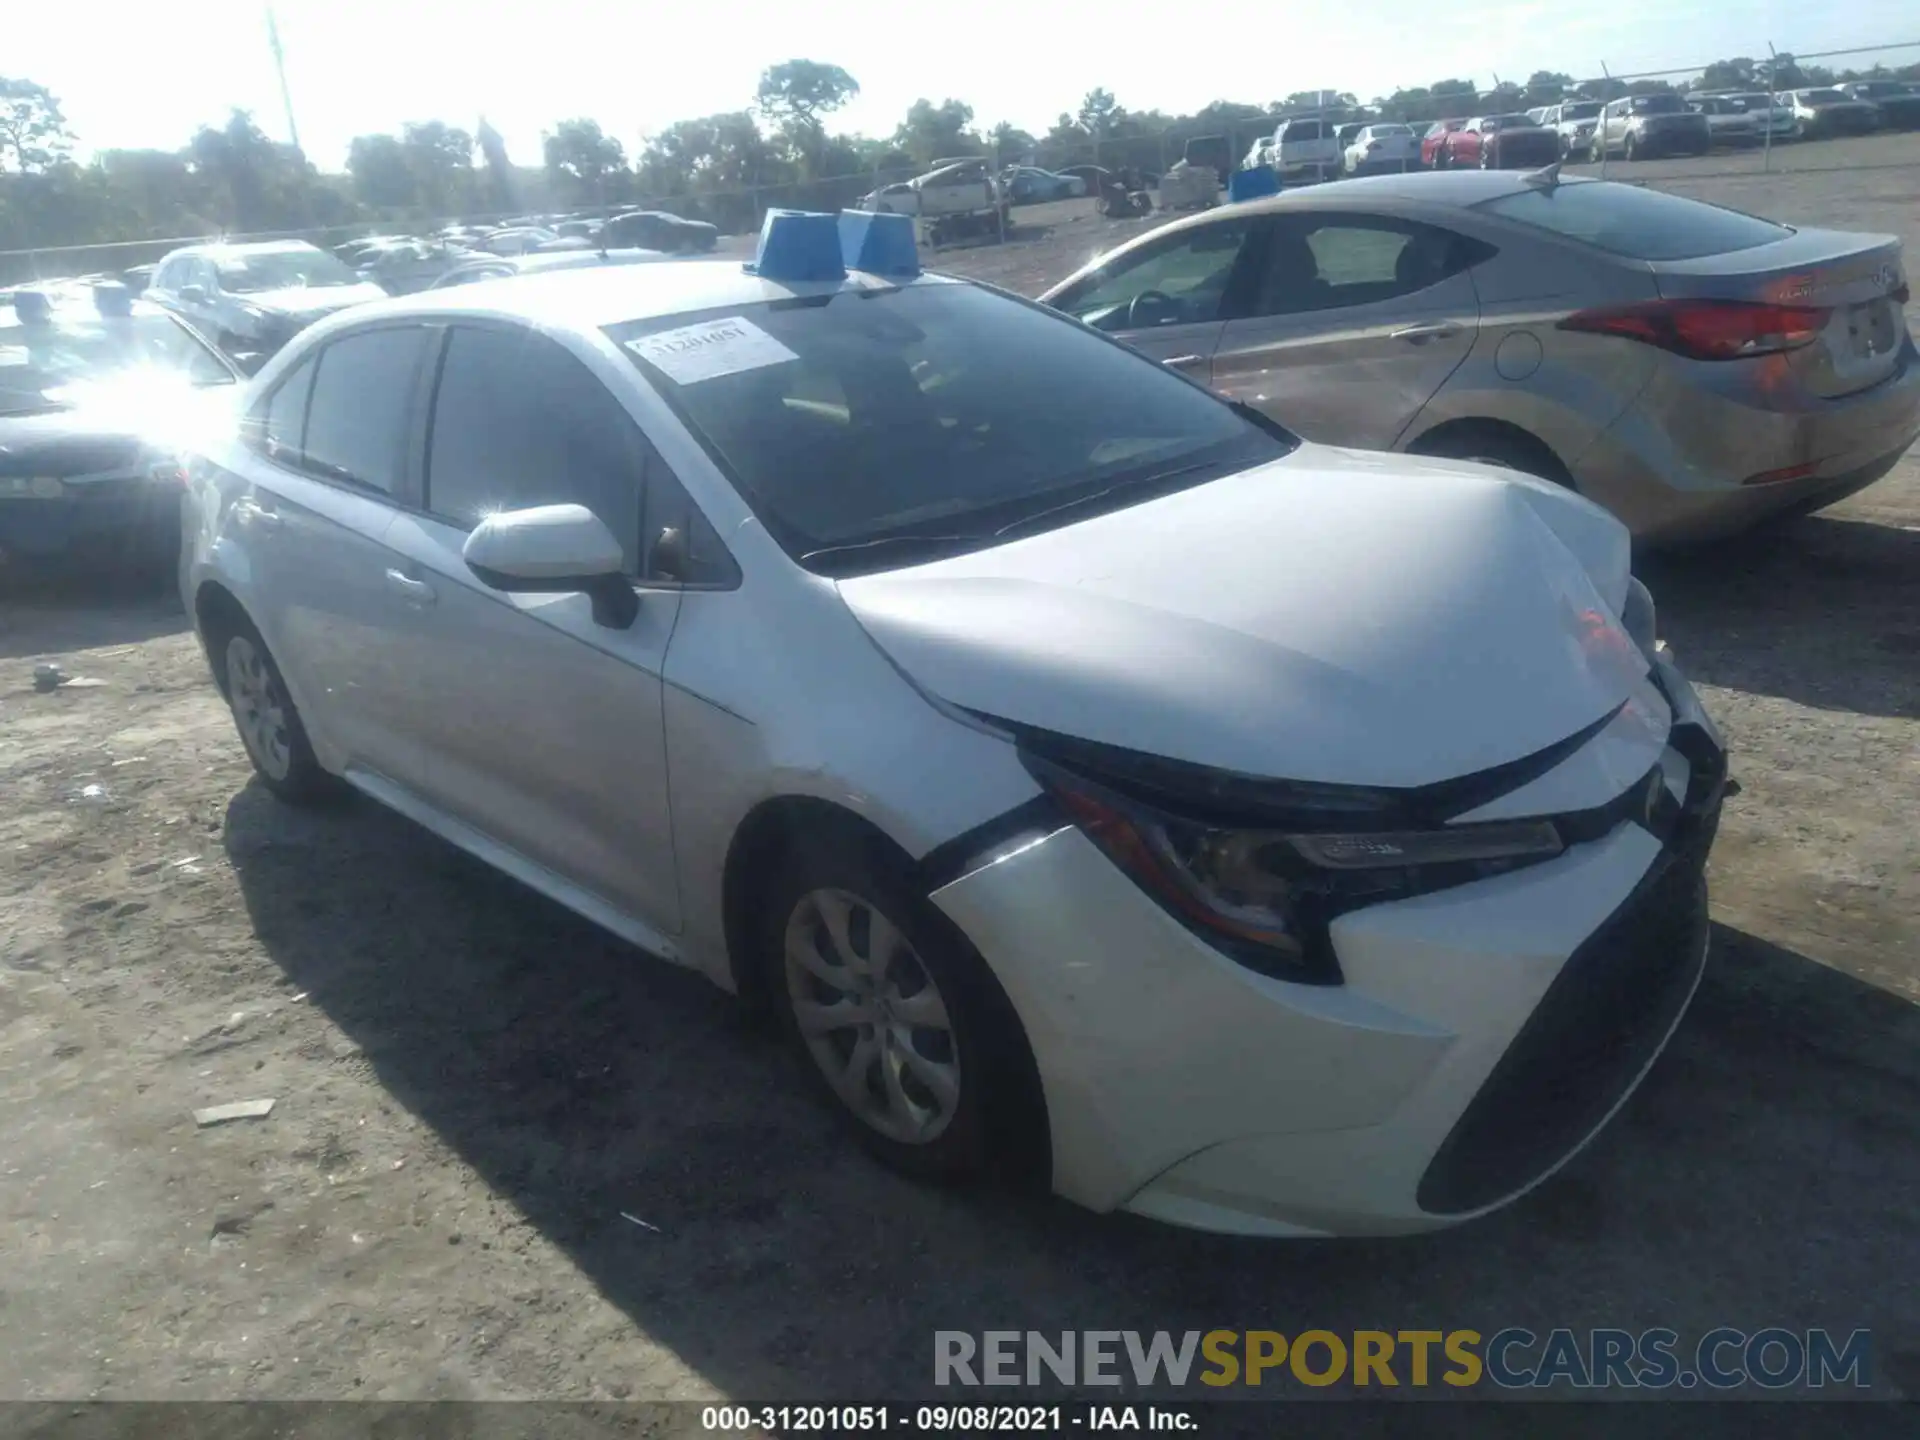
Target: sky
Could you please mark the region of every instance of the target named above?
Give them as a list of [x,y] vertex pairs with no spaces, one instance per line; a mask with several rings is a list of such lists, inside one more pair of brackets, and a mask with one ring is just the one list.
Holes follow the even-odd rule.
[[[763,68],[794,56],[840,64],[862,84],[861,97],[829,122],[832,129],[889,135],[916,97],[970,102],[982,126],[1005,120],[1039,134],[1094,86],[1106,86],[1126,108],[1187,112],[1220,98],[1260,103],[1318,87],[1370,97],[1448,77],[1472,78],[1483,88],[1546,68],[1577,76],[1700,67],[1719,57],[1766,54],[1768,43],[1797,54],[1920,39],[1920,8],[1905,0],[1567,0],[1425,7],[1406,0],[1213,0],[1212,4],[1127,7],[1114,0],[975,0],[937,12],[868,0],[730,0],[667,6],[626,0],[543,0],[539,5],[490,6],[475,0],[274,0],[301,145],[323,170],[341,169],[351,137],[436,117],[471,129],[484,113],[519,164],[539,164],[541,135],[564,117],[590,115],[634,153],[645,135],[680,119],[749,107]],[[82,7],[11,5],[4,26],[3,73],[47,85],[59,97],[84,152],[125,147],[179,148],[201,123],[220,123],[232,106],[248,109],[271,136],[289,138],[269,50],[264,0],[199,0],[171,12],[178,21],[129,30]],[[1920,62],[1920,45],[1834,65]]]

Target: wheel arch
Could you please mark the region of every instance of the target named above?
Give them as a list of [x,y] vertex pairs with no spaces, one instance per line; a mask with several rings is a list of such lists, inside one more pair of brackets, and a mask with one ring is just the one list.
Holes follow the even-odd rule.
[[[737,996],[755,1018],[764,1022],[773,1015],[775,977],[766,957],[755,953],[755,908],[786,856],[803,844],[840,842],[868,850],[906,873],[920,872],[919,862],[875,821],[835,801],[797,793],[768,797],[751,808],[736,827],[722,867],[722,925],[728,970]],[[931,901],[928,908],[976,962],[1010,1038],[1013,1053],[1005,1057],[1011,1068],[995,1120],[997,1146],[1010,1174],[1020,1182],[1049,1186],[1051,1179],[1051,1137],[1043,1084],[1024,1024],[992,965],[953,921]]]
[[221,644],[243,627],[258,628],[243,604],[229,588],[218,580],[209,579],[201,581],[194,594],[193,612],[196,630],[216,685],[223,697],[227,695],[227,679],[224,666],[216,659]]
[[1466,416],[1443,421],[1420,434],[1405,446],[1407,454],[1464,457],[1464,447],[1477,442],[1528,455],[1543,468],[1529,472],[1577,491],[1569,468],[1550,444],[1532,431],[1512,421],[1490,417]]

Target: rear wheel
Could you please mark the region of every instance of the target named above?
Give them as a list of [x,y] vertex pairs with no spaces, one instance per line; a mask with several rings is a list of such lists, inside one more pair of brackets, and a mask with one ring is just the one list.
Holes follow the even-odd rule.
[[338,795],[341,782],[319,765],[300,717],[277,665],[256,630],[243,620],[208,639],[243,744],[259,778],[277,797],[294,805],[310,805]]

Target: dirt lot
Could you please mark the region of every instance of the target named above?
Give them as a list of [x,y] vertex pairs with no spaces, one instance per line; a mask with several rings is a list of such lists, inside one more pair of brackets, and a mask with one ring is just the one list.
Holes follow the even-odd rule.
[[[0,599],[0,1255],[0,1398],[905,1397],[927,1389],[935,1328],[1479,1327],[1871,1327],[1881,1386],[1920,1394],[1920,465],[1914,459],[1838,510],[1753,541],[1649,568],[1668,634],[1731,737],[1744,794],[1730,804],[1713,868],[1716,944],[1698,1004],[1666,1057],[1618,1123],[1559,1179],[1495,1219],[1419,1241],[1267,1246],[1196,1236],[995,1191],[955,1196],[915,1187],[860,1159],[797,1084],[787,1058],[701,981],[648,961],[367,803],[316,816],[283,810],[254,783],[183,618],[148,603],[78,591]],[[1774,175],[1671,180],[1687,192],[1794,220],[1898,231],[1920,256],[1920,169]],[[1116,228],[1055,213],[1050,234],[948,263],[1029,290],[1112,242]],[[278,1100],[270,1117],[197,1132],[193,1108],[261,1096]],[[36,695],[30,673],[42,657],[96,683]]]

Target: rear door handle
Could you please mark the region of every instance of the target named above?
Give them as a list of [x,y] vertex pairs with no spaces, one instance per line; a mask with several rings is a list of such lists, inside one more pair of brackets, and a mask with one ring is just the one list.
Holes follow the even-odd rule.
[[436,593],[429,583],[409,576],[397,569],[388,568],[384,576],[388,588],[416,607],[432,606],[436,599]]
[[1412,344],[1424,344],[1427,340],[1449,338],[1459,333],[1459,326],[1448,322],[1439,322],[1406,327],[1390,332],[1390,338],[1402,340]]
[[1204,363],[1207,357],[1197,354],[1188,354],[1165,358],[1161,363],[1168,368],[1183,368]]

